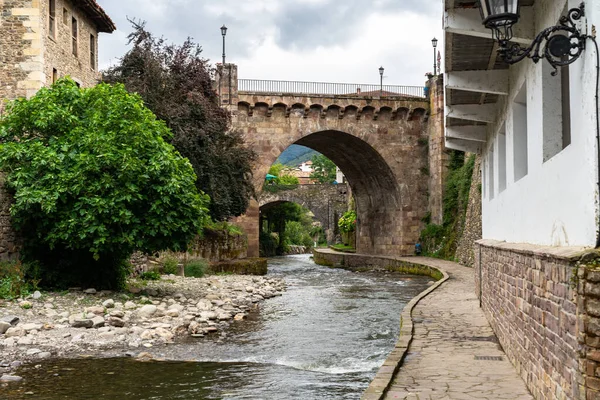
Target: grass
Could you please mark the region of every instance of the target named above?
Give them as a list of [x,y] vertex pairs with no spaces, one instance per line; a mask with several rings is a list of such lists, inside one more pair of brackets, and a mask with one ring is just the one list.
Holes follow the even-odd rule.
[[357,251],[356,250],[354,247],[348,245],[342,244],[336,244],[329,247],[332,248],[332,249],[343,252],[349,252],[353,253]]

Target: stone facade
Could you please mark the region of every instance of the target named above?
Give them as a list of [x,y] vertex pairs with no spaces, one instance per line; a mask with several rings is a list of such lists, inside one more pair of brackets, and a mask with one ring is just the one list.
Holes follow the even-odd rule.
[[291,202],[296,203],[310,210],[325,232],[328,243],[334,243],[336,239],[337,227],[338,220],[348,208],[348,203],[349,191],[346,184],[334,185],[327,185],[312,184],[308,185],[299,185],[294,189],[284,190],[273,193],[264,190],[260,195],[259,200],[261,211],[273,205],[283,202]]
[[[54,79],[69,75],[82,86],[94,86],[101,77],[97,71],[97,44],[98,32],[112,32],[116,27],[94,0],[54,0],[54,36],[50,30],[50,0],[0,0],[0,116],[3,112],[7,101],[22,97],[31,97],[41,88],[52,83]],[[12,199],[2,185],[0,189],[0,259],[11,259],[18,256],[19,241],[11,226],[9,208]],[[77,19],[78,56],[73,55],[72,42],[72,18]],[[94,65],[92,69],[90,46],[94,46]]]
[[578,316],[583,309],[577,305],[585,301],[576,297],[576,291],[572,278],[577,275],[576,259],[582,254],[583,248],[563,247],[544,247],[525,244],[511,244],[489,240],[479,240],[475,247],[475,275],[476,289],[481,305],[505,352],[536,399],[585,399],[584,380],[578,351],[580,338]]
[[481,157],[477,156],[475,161],[465,218],[463,226],[461,228],[460,237],[455,255],[455,259],[460,263],[467,266],[473,267],[475,262],[474,243],[482,238],[482,219],[481,196]]
[[[419,237],[428,206],[429,179],[428,175],[429,163],[427,147],[422,144],[428,137],[427,124],[429,101],[424,98],[401,96],[368,96],[359,94],[314,96],[297,94],[241,92],[237,90],[237,67],[228,65],[219,68],[217,85],[222,101],[233,114],[232,127],[243,132],[247,144],[258,152],[258,161],[254,169],[255,185],[259,192],[269,167],[288,146],[295,143],[315,149],[331,159],[345,174],[355,197],[358,217],[357,224],[357,251],[374,254],[391,255],[411,254]],[[258,203],[253,203],[245,216],[238,221],[249,235],[249,256],[258,255]]]
[[430,95],[430,116],[428,122],[429,179],[429,204],[428,209],[431,216],[431,222],[440,226],[443,222],[443,204],[444,184],[447,173],[448,156],[446,152],[445,144],[444,115],[444,89],[443,74],[430,79],[427,83]]

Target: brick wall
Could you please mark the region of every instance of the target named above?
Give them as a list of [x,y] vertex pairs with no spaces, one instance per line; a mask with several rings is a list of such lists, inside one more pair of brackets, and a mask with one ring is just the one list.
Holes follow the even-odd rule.
[[482,307],[504,350],[536,399],[582,399],[583,391],[579,389],[582,378],[579,364],[576,290],[571,281],[576,269],[575,258],[582,253],[583,248],[554,248],[529,245],[510,244],[488,240],[479,240],[475,246],[475,266],[476,288]]

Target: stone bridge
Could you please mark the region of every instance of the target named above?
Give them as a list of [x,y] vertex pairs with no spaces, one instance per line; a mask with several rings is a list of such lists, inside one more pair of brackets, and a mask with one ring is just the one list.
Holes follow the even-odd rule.
[[[259,154],[254,170],[255,187],[260,194],[267,170],[288,146],[296,144],[311,148],[327,156],[342,170],[348,181],[356,201],[357,215],[357,252],[386,255],[404,255],[412,253],[423,225],[422,219],[429,213],[441,221],[441,205],[443,157],[441,124],[429,124],[431,112],[430,99],[434,99],[436,114],[443,102],[435,93],[438,84],[432,86],[432,96],[424,97],[423,88],[414,87],[330,84],[315,84],[298,82],[255,81],[237,80],[237,65],[227,64],[218,66],[216,86],[223,106],[232,112],[232,129],[242,130],[247,144]],[[253,200],[247,212],[239,221],[249,235],[249,256],[258,255],[259,203]]]
[[337,223],[339,218],[348,209],[348,197],[350,190],[346,184],[326,184],[321,185],[317,184],[308,184],[306,185],[295,185],[286,190],[282,190],[272,191],[270,187],[266,187],[260,194],[259,201],[260,212],[283,202],[289,202],[296,203],[308,209],[314,214],[314,218],[320,223],[325,232],[327,238],[327,242],[331,244],[335,241]]

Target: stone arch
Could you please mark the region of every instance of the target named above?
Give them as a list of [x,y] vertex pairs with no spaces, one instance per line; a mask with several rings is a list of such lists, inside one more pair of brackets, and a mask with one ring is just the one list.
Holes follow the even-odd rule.
[[307,117],[315,119],[320,118],[323,110],[323,106],[319,104],[311,104],[309,108]]
[[368,120],[373,120],[375,117],[375,108],[371,106],[366,106],[362,108],[362,112],[361,113],[363,119]]
[[287,109],[287,105],[283,103],[277,103],[273,105],[272,116],[274,118],[284,118],[286,117]]
[[425,117],[426,111],[424,108],[417,108],[413,110],[409,117],[409,120],[412,121],[417,121],[421,120]]
[[341,117],[342,115],[340,106],[333,104],[335,105],[330,105],[327,109],[326,113],[326,117],[330,119],[337,119]]
[[356,106],[352,105],[349,105],[345,107],[344,111],[343,118],[348,119],[354,119],[358,118],[358,109]]
[[240,101],[242,102],[238,102],[238,114],[248,116],[249,114],[250,108],[250,104],[246,102]]
[[306,111],[306,107],[304,104],[300,103],[292,104],[290,116],[302,117],[304,116]]
[[378,113],[378,120],[381,121],[391,121],[392,119],[392,108],[388,107],[381,107]]
[[269,109],[269,105],[267,103],[261,102],[257,102],[254,107],[254,116],[260,117],[264,117],[268,116]]
[[405,107],[400,107],[397,111],[396,115],[396,119],[399,120],[407,120],[407,118],[409,114],[409,109]]

